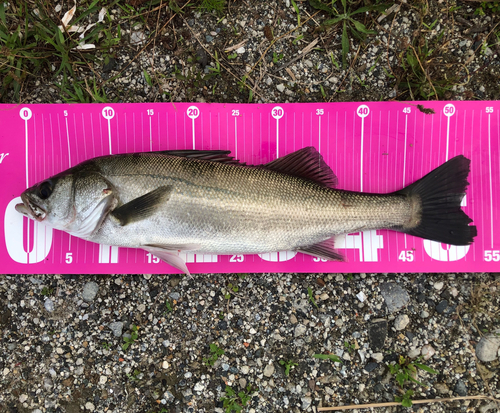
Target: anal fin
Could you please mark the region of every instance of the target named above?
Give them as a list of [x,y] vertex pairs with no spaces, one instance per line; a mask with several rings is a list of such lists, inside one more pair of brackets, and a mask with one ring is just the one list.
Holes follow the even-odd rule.
[[191,277],[190,273],[185,262],[179,255],[180,250],[169,250],[152,246],[142,246],[142,248],[150,253],[155,256],[159,258],[166,263],[179,270],[188,276]]
[[298,248],[299,252],[310,255],[329,260],[338,261],[345,261],[345,258],[339,253],[335,251],[334,244],[334,238],[330,238],[326,240],[319,243],[308,246]]

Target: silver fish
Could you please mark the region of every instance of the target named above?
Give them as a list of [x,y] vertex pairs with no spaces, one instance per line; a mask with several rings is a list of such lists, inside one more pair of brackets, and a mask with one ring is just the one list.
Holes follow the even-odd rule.
[[461,210],[460,204],[468,184],[470,161],[461,155],[450,160],[411,185],[399,191],[387,194],[360,193],[335,189],[337,179],[320,154],[313,147],[307,147],[264,165],[250,166],[240,163],[229,156],[229,151],[168,151],[105,156],[91,159],[41,182],[24,191],[21,196],[23,203],[16,206],[17,211],[30,218],[89,241],[110,245],[144,249],[185,273],[190,274],[178,252],[226,254],[249,254],[293,250],[331,260],[342,260],[342,256],[335,250],[333,239],[335,235],[373,229],[389,229],[448,244],[465,245],[472,243],[477,233],[476,227],[468,224],[473,221]]

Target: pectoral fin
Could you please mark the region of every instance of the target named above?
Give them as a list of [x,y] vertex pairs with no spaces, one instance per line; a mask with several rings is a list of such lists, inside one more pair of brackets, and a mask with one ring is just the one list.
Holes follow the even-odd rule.
[[334,240],[335,239],[331,238],[316,244],[310,246],[300,247],[298,251],[306,254],[329,260],[340,261],[345,261],[345,258],[339,253],[335,251],[334,246]]
[[162,186],[129,202],[113,210],[111,214],[114,218],[118,219],[121,225],[123,226],[135,221],[140,221],[153,215],[157,208],[162,204],[166,203],[170,197],[172,190],[172,186]]
[[143,246],[142,248],[152,254],[159,258],[168,264],[179,270],[188,276],[191,277],[190,273],[183,259],[179,255],[180,250],[168,250],[151,246]]

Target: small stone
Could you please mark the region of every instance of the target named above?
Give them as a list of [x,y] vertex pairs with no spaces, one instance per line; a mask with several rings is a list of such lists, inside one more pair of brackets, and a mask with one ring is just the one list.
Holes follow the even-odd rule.
[[381,293],[384,299],[388,309],[390,313],[397,311],[406,306],[410,299],[407,291],[395,283],[384,283],[380,285]]
[[341,320],[340,318],[336,320],[335,323],[337,327],[342,327],[344,323],[342,319]]
[[369,362],[364,368],[365,371],[367,372],[371,372],[377,368],[379,364],[375,362]]
[[84,301],[89,302],[93,301],[95,298],[98,292],[99,287],[98,284],[92,281],[93,282],[88,282],[84,285],[82,293],[82,297]]
[[456,383],[454,390],[459,396],[463,397],[467,396],[467,390],[468,390],[464,382],[460,380]]
[[421,349],[417,348],[418,349],[413,349],[409,351],[408,356],[409,358],[414,359],[421,355]]
[[240,388],[244,389],[245,388],[247,384],[247,380],[244,378],[240,378],[239,381]]
[[243,47],[239,47],[241,48],[236,49],[236,53],[238,54],[242,54],[245,53],[245,48]]
[[482,337],[479,342],[476,346],[476,355],[481,361],[485,362],[489,362],[493,361],[497,358],[497,354],[500,349],[500,336],[496,335],[500,333],[500,329],[496,329],[495,334],[489,334]]
[[101,384],[101,385],[106,383],[107,381],[107,376],[101,375],[99,379],[99,384]]
[[275,370],[274,364],[272,363],[265,366],[263,373],[265,377],[271,377],[273,374]]
[[431,345],[427,344],[422,347],[421,353],[423,357],[424,360],[428,360],[429,359],[436,353],[434,349]]
[[169,364],[166,360],[162,362],[162,367],[163,369],[167,369],[169,368]]
[[447,300],[443,300],[435,307],[437,312],[440,314],[442,314],[448,306],[448,302]]
[[138,307],[138,311],[140,312],[144,312],[146,309],[146,308],[145,304],[140,304]]
[[197,382],[199,383],[196,383],[193,389],[194,391],[198,392],[202,392],[204,390],[205,386],[202,382]]
[[439,290],[441,290],[443,288],[444,284],[444,282],[440,281],[439,282],[435,282],[434,285],[434,289]]
[[241,373],[244,374],[248,374],[250,370],[250,367],[245,365],[246,366],[242,366],[240,369]]
[[303,411],[308,409],[311,405],[312,401],[312,398],[308,396],[306,396],[301,399],[302,403],[302,409]]
[[364,292],[362,291],[360,292],[359,292],[356,296],[360,302],[364,302],[366,299],[367,298]]
[[53,301],[49,298],[47,298],[44,303],[44,305],[45,309],[49,312],[53,312],[54,310],[54,305]]
[[229,364],[225,363],[221,363],[223,364],[221,366],[224,371],[228,371],[230,367]]
[[304,63],[307,67],[311,68],[313,67],[313,63],[309,60],[305,60]]
[[298,324],[295,329],[294,332],[294,336],[297,337],[301,336],[306,332],[307,328],[302,324]]
[[85,405],[85,409],[90,411],[94,411],[95,409],[95,407],[93,403],[89,402],[88,401]]
[[180,296],[180,294],[176,292],[171,292],[169,296],[174,300],[179,300]]
[[275,87],[279,90],[277,91],[284,92],[285,88],[286,87],[282,84],[279,84]]
[[290,317],[290,320],[291,324],[297,324],[298,321],[295,315],[293,313]]
[[405,315],[400,315],[395,319],[394,324],[395,329],[399,331],[404,329],[408,325],[410,321],[408,315],[404,314]]
[[372,359],[378,362],[382,362],[383,361],[384,355],[383,354],[379,352],[380,353],[373,353],[372,355]]
[[211,43],[214,39],[214,37],[210,35],[206,35],[206,41],[207,43]]
[[149,280],[151,279],[152,275],[153,274],[143,274],[144,279]]
[[124,326],[123,322],[113,322],[109,324],[109,327],[112,331],[115,337],[120,337],[122,336],[123,324]]
[[387,334],[387,327],[388,329],[387,321],[383,319],[378,319],[373,321],[369,328],[368,334],[369,336],[372,349],[377,350],[383,348]]
[[19,402],[21,403],[25,403],[23,402],[27,401],[28,397],[28,395],[24,394],[22,394],[19,398]]
[[420,313],[420,317],[423,318],[428,318],[430,314],[425,310],[424,310]]
[[435,382],[434,387],[441,395],[446,395],[449,393],[449,389],[448,386],[444,383],[436,383]]

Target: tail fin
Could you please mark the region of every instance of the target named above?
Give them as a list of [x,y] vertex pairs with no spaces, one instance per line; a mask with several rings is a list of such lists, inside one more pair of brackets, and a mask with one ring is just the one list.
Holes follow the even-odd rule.
[[470,245],[477,234],[476,226],[468,226],[472,221],[461,209],[461,202],[465,194],[465,190],[468,185],[467,178],[470,171],[470,160],[461,155],[451,159],[422,178],[397,193],[411,197],[416,197],[421,207],[417,226],[411,229],[405,228],[403,232],[426,239],[453,245]]

